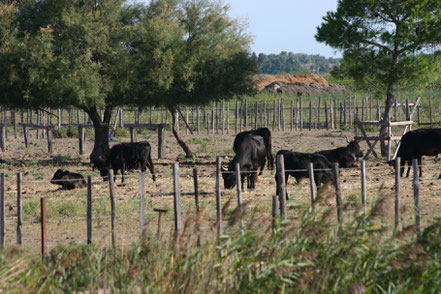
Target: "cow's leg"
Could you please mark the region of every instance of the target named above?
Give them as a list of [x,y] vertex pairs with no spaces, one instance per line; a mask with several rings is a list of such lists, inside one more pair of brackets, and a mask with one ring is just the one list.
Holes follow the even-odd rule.
[[419,176],[422,177],[422,157],[421,155],[418,159],[419,171]]
[[[245,176],[246,176],[243,172],[241,175],[241,190],[244,191],[244,186]],[[238,182],[237,184],[239,184]]]
[[406,172],[406,177],[410,176],[409,175],[412,164],[412,160],[410,158],[407,162],[408,166],[407,173]]
[[287,189],[288,178],[289,174],[285,173],[285,188],[286,200],[287,200],[289,199]]
[[155,175],[154,168],[150,153],[149,154],[147,160],[147,166],[149,169],[152,175],[153,182],[154,181],[156,181],[156,177]]
[[257,178],[257,170],[255,170],[255,172],[254,170],[250,176],[251,185],[251,189],[253,190],[255,189],[255,185]]

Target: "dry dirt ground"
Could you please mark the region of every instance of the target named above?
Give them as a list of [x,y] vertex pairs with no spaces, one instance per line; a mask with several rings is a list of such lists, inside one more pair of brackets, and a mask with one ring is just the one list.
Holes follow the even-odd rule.
[[[93,242],[100,245],[110,245],[110,207],[108,183],[102,181],[97,171],[93,171],[88,162],[88,155],[79,156],[77,139],[55,139],[53,155],[47,153],[46,139],[36,139],[35,131],[31,131],[30,146],[26,151],[21,133],[16,140],[10,133],[6,152],[0,154],[0,172],[6,174],[6,238],[8,244],[15,244],[16,240],[17,213],[16,194],[16,173],[23,173],[22,191],[23,203],[23,245],[31,251],[38,251],[40,246],[40,197],[47,197],[48,233],[48,247],[52,248],[58,243],[65,243],[73,241],[86,242],[86,188],[69,191],[57,190],[57,187],[49,182],[56,170],[60,168],[92,176],[93,210]],[[168,213],[162,219],[161,231],[165,234],[173,229],[173,197],[159,194],[173,192],[172,163],[180,162],[181,192],[193,192],[192,168],[197,167],[199,172],[199,191],[208,193],[201,195],[201,205],[204,209],[205,221],[204,230],[209,231],[215,229],[215,156],[232,155],[232,144],[235,134],[217,134],[183,135],[197,155],[197,159],[188,161],[168,130],[165,159],[157,160],[157,137],[155,132],[144,132],[138,135],[138,141],[148,140],[153,146],[153,159],[158,179],[154,183],[148,171],[145,176],[147,232],[156,233],[158,216],[154,208],[168,209]],[[139,210],[138,172],[130,172],[123,186],[119,177],[116,182],[116,223],[117,241],[119,246],[128,246],[140,233]],[[305,152],[310,152],[342,146],[347,143],[341,131],[306,131],[273,132],[273,152],[283,149]],[[423,170],[423,177],[420,183],[420,200],[421,222],[424,227],[441,214],[441,182],[438,178],[441,170],[435,158],[425,158]],[[394,170],[383,161],[371,157],[367,162],[367,195],[368,205],[372,205],[380,193],[384,193],[389,201],[388,214],[383,220],[384,224],[393,226]],[[245,191],[242,196],[244,201],[249,201],[248,214],[270,219],[271,211],[271,198],[275,193],[274,172],[265,170],[255,191]],[[343,201],[347,206],[344,216],[345,222],[349,221],[360,202],[360,169],[341,170],[340,178],[343,194]],[[310,203],[309,180],[303,180],[299,185],[294,185],[295,180],[291,178],[287,187],[290,197],[287,215],[290,220],[298,220]],[[403,225],[412,225],[415,221],[413,206],[413,192],[411,176],[401,180],[401,217]],[[194,215],[195,208],[193,196],[183,195],[181,206],[184,217]],[[221,192],[223,204],[231,198],[230,206],[225,212],[225,218],[236,206],[236,189]],[[335,196],[332,186],[328,193],[329,199],[320,205],[326,208],[335,206]],[[89,138],[87,151],[91,152],[92,144]],[[118,142],[130,141],[126,138],[117,138]],[[362,142],[362,150],[367,151],[367,144]],[[345,132],[350,138],[354,133]],[[224,162],[229,160],[223,157]]]

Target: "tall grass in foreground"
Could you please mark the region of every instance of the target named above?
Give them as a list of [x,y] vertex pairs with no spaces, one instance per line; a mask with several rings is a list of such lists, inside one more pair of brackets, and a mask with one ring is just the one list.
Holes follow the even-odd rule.
[[[306,210],[299,221],[279,224],[272,228],[270,220],[250,214],[244,204],[243,209],[228,211],[229,219],[225,221],[225,235],[217,240],[215,231],[204,231],[199,247],[196,227],[206,225],[202,212],[196,217],[188,215],[181,236],[163,236],[158,239],[155,235],[146,234],[129,248],[105,249],[74,243],[55,248],[42,260],[38,257],[29,257],[16,248],[12,247],[0,253],[0,292],[15,293],[87,292],[138,293],[272,293],[276,292],[341,293],[365,289],[374,293],[436,293],[441,291],[441,221],[437,220],[424,231],[422,242],[414,241],[415,231],[413,227],[404,228],[401,233],[393,235],[389,228],[381,224],[381,220],[390,212],[392,195],[381,194],[366,216],[357,211],[341,227],[335,224],[335,208],[323,208],[327,197],[334,196],[323,192],[318,198],[314,206]],[[239,224],[241,220],[245,221],[245,214],[247,221],[241,230]]]

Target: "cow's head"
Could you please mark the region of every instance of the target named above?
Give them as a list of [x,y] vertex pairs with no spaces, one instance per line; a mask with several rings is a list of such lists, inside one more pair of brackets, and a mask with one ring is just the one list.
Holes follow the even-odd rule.
[[345,134],[344,136],[348,144],[348,146],[347,146],[354,155],[355,157],[359,158],[363,156],[363,152],[361,150],[359,145],[359,141],[357,140],[350,141],[348,137]]
[[50,181],[52,184],[60,184],[60,180],[62,180],[64,175],[68,173],[67,171],[63,171],[62,169],[58,169],[55,173],[53,177]]
[[349,142],[348,146],[352,153],[358,158],[363,157],[363,152],[362,152],[358,141],[354,140],[350,142]]
[[100,172],[100,174],[105,182],[107,179],[108,173],[107,158],[103,156],[99,156],[93,163],[93,169],[97,168]]
[[225,189],[231,189],[236,185],[236,181],[234,171],[231,171],[223,167],[221,167],[222,176],[224,181],[224,185]]

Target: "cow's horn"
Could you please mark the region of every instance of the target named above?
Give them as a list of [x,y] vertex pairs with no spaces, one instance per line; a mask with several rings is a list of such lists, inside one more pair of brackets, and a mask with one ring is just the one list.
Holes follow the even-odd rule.
[[344,134],[345,139],[346,137],[347,143],[351,143],[350,142],[349,138],[345,135]]

